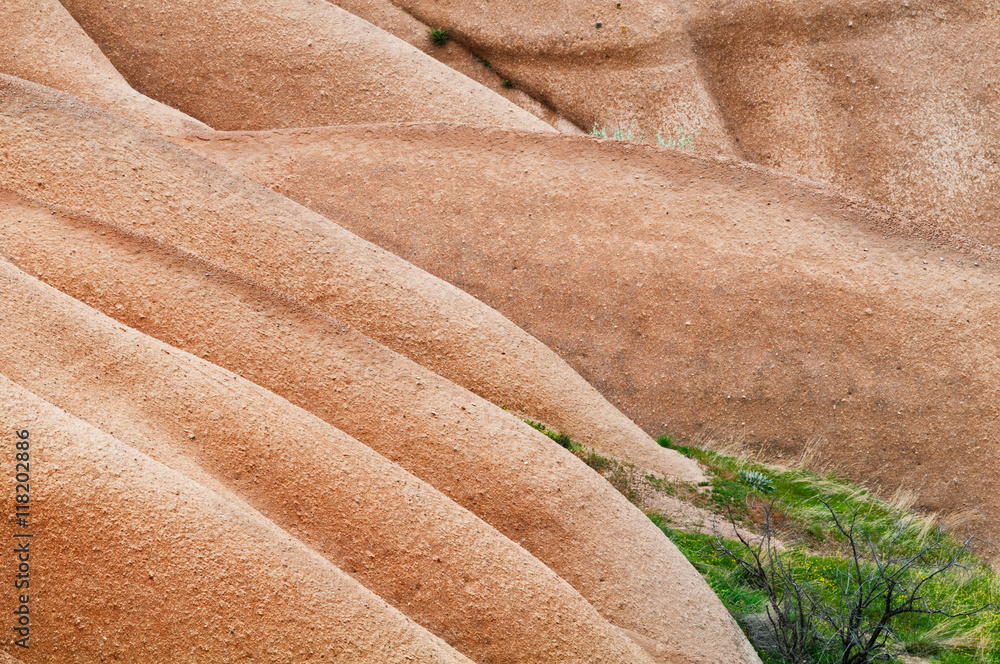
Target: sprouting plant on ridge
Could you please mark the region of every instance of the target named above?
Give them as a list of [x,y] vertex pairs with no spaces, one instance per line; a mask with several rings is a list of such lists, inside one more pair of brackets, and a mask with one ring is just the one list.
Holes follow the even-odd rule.
[[620,127],[616,129],[612,136],[613,139],[622,140],[642,142],[645,138],[645,134],[636,128],[633,128],[631,125],[624,129]]
[[[611,138],[618,140],[634,141],[641,142],[645,139],[645,134],[640,130],[631,125],[626,128],[618,127],[611,133]],[[591,136],[604,138],[608,138],[607,130],[603,128],[595,121],[594,125],[589,134]]]
[[450,37],[450,29],[438,27],[436,28],[431,28],[428,32],[428,36],[431,42],[437,45],[443,45],[449,41]]
[[[672,135],[664,136],[662,132],[655,133],[656,145],[673,148],[695,149],[695,139],[700,133],[700,128],[689,131],[683,127]],[[632,125],[625,127],[619,126],[611,132],[610,139],[643,142],[647,135],[639,128]],[[595,121],[589,135],[594,137],[609,138],[608,130]]]
[[692,131],[688,131],[683,127],[672,135],[664,138],[660,132],[656,133],[657,145],[666,147],[675,148],[695,149],[694,140],[700,132],[700,128]]
[[752,489],[758,492],[766,495],[771,493],[776,489],[773,481],[761,472],[754,470],[740,470],[738,473],[739,478]]

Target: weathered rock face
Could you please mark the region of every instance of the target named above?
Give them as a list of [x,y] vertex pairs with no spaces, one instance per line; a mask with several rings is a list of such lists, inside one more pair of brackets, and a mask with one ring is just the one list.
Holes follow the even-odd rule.
[[742,0],[735,2],[691,2],[691,30],[701,55],[708,83],[746,159],[838,186],[846,191],[926,215],[930,221],[965,233],[993,246],[1000,244],[996,189],[1000,181],[1000,131],[996,120],[1000,112],[1000,45],[994,37],[1000,29],[1000,13],[994,3],[930,1],[894,2],[763,2]]
[[137,124],[156,131],[172,133],[208,127],[176,110],[142,95],[133,90],[121,75],[57,0],[11,0],[0,5],[0,72],[64,91]]
[[995,536],[1000,470],[984,452],[997,443],[1000,396],[997,391],[1000,303],[995,296],[1000,279],[990,248],[896,213],[802,181],[739,164],[713,162],[665,150],[569,137],[546,138],[443,127],[371,127],[190,137],[184,143],[312,208],[486,301],[553,348],[623,410],[654,434],[667,428],[685,437],[701,432],[739,433],[753,446],[796,456],[811,439],[819,440],[826,462],[860,480],[892,490],[901,485],[919,492],[923,505],[934,510],[978,510],[978,527]]
[[490,400],[552,424],[615,455],[630,458],[659,473],[694,480],[699,472],[693,462],[670,450],[663,450],[540,342],[473,297],[344,230],[331,221],[167,141],[62,97],[8,80],[0,92],[6,153],[0,159],[7,189],[90,214],[146,238],[171,245],[354,326],[363,333]]
[[[837,186],[847,192],[927,216],[928,220],[994,245],[1000,243],[996,189],[1000,181],[997,118],[1000,113],[1000,49],[994,36],[1000,29],[1000,13],[994,3],[915,0],[905,2],[713,0],[684,0],[672,4],[634,0],[596,4],[561,2],[448,2],[441,0],[339,0],[340,4],[384,29],[412,41],[414,16],[427,25],[449,26],[456,39],[518,86],[589,132],[596,124],[610,136],[619,128],[626,136],[653,143],[657,132],[664,141],[688,137],[700,153],[733,156]],[[450,54],[430,50],[447,62]]]
[[[997,245],[997,9],[985,2],[627,1],[606,4],[401,0],[143,0],[11,0],[0,10],[0,426],[31,437],[33,650],[2,646],[25,661],[263,661],[593,663],[760,663],[738,627],[698,574],[650,521],[589,468],[505,409],[537,419],[600,451],[677,480],[702,480],[698,464],[654,444],[649,434],[736,433],[769,455],[796,455],[807,445],[823,462],[879,488],[910,488],[930,510],[971,511],[977,532],[997,537],[1000,350]],[[594,125],[648,142],[693,137],[699,154],[569,136]],[[428,26],[450,28],[452,47],[427,47]],[[9,519],[0,528],[9,542],[21,525]],[[23,602],[5,585],[3,606]]]
[[[560,411],[614,410],[541,345],[490,309],[294,204],[176,146],[53,92],[8,78],[4,93],[3,167],[9,188],[0,205],[0,252],[65,294],[57,293],[9,267],[6,308],[29,313],[4,328],[5,360],[0,372],[67,412],[129,443],[213,492],[270,521],[471,658],[499,661],[758,661],[734,622],[691,566],[647,519],[577,459],[506,413],[330,316],[348,312],[352,324],[391,310],[390,324],[399,325],[402,302],[412,298],[424,312],[436,300],[476,322],[509,350],[515,369],[527,348],[533,369],[564,376],[554,383],[559,390],[578,382],[583,397]],[[322,420],[240,377],[130,330],[86,307],[84,303],[230,369],[318,414]],[[303,291],[280,290],[287,284],[335,284],[352,306],[328,307],[337,297],[301,298]],[[698,477],[698,469],[674,454],[653,446],[651,460],[678,476]],[[293,266],[321,250],[328,266],[311,277]],[[280,265],[266,288],[240,265]],[[241,258],[234,239],[260,234],[268,241]],[[282,239],[301,248],[300,259],[278,257]],[[328,425],[348,427],[367,447]],[[40,193],[61,208],[23,198]],[[240,225],[255,218],[266,226],[252,231]],[[373,274],[383,282],[358,289]],[[40,146],[62,146],[45,157]],[[466,350],[465,363],[483,359]],[[440,493],[401,468],[439,487]],[[38,151],[34,163],[20,158]]]
[[221,495],[248,506],[345,571],[473,659],[503,662],[646,662],[638,646],[598,616],[594,608],[545,565],[457,504],[348,436],[246,380],[127,328],[3,263],[2,325],[0,373],[49,402],[118,438]]
[[[507,413],[383,347],[337,321],[236,278],[212,264],[197,261],[155,243],[144,242],[105,224],[53,212],[10,195],[0,202],[0,250],[46,282],[136,328],[199,355],[271,389],[342,429],[438,488],[527,549],[573,585],[611,621],[656,642],[685,622],[691,624],[691,638],[706,638],[700,626],[729,622],[708,590],[688,583],[693,571],[650,521],[577,459]],[[159,405],[154,412],[130,417],[145,422],[163,409]],[[372,540],[350,547],[358,551],[373,550]],[[365,584],[387,597],[392,594],[378,587],[377,578]],[[381,565],[368,573],[396,578]],[[198,436],[217,436],[214,423]],[[284,525],[274,511],[260,510]],[[374,519],[396,529],[388,517]],[[308,510],[318,512],[323,501],[314,503]],[[672,634],[675,651],[683,641]],[[352,494],[371,494],[363,487]],[[267,456],[257,450],[250,458]],[[333,548],[320,542],[321,551]]]
[[417,18],[428,26],[448,26],[454,39],[488,63],[502,77],[586,131],[599,130],[612,137],[617,130],[632,140],[694,141],[703,152],[734,156],[740,151],[703,78],[700,59],[686,27],[687,8],[681,3],[631,0],[625,2],[583,3],[559,0],[548,2],[449,2],[438,0],[341,0],[336,2],[384,29],[407,39],[412,30],[405,19]]
[[[4,641],[25,662],[60,661],[99,661],[102,656],[135,662],[175,661],[187,657],[207,662],[229,662],[241,659],[315,661],[322,653],[335,653],[343,662],[432,662],[467,664],[468,660],[258,513],[220,495],[110,435],[70,415],[0,375],[0,420],[7,447],[14,447],[17,431],[28,437],[31,468],[31,532],[27,594],[31,619],[28,650]],[[12,268],[2,263],[3,295],[26,294],[11,282]],[[5,584],[2,603],[13,611],[19,598],[11,584]],[[6,542],[14,541],[14,523],[4,518],[0,530]],[[14,475],[5,472],[2,482],[5,495],[14,495]]]
[[66,0],[63,4],[135,88],[219,129],[250,129],[396,121],[450,121],[548,131],[552,128],[507,100],[367,22],[322,0],[271,0],[249,4],[235,0],[176,3],[168,0],[125,4],[100,0]]

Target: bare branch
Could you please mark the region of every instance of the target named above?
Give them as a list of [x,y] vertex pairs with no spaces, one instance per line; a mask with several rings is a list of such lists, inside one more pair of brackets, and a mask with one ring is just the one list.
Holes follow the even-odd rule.
[[713,521],[714,548],[737,564],[766,594],[768,603],[765,612],[771,632],[768,648],[792,664],[810,664],[818,655],[826,659],[835,651],[842,664],[865,664],[891,660],[897,653],[898,638],[893,628],[893,622],[903,615],[932,615],[953,618],[967,617],[995,607],[991,602],[962,612],[928,606],[922,591],[926,584],[952,569],[967,569],[962,560],[977,540],[969,536],[958,549],[948,548],[944,532],[939,530],[913,550],[908,550],[907,535],[913,532],[913,519],[900,519],[888,533],[879,538],[859,524],[859,511],[856,507],[845,518],[827,499],[819,499],[829,513],[835,528],[846,544],[845,568],[833,575],[838,587],[839,602],[821,601],[821,596],[793,567],[792,561],[775,545],[777,501],[760,502],[750,497],[747,505],[752,510],[760,510],[763,518],[761,539],[752,545],[738,527],[731,508],[726,512],[741,546],[736,552],[723,542]]

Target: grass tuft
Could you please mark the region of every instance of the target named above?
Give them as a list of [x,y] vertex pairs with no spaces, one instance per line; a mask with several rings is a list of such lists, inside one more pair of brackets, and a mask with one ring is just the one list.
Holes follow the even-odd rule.
[[694,141],[700,132],[700,129],[689,131],[682,127],[673,134],[665,137],[659,132],[656,135],[657,145],[672,148],[680,148],[694,150],[695,146]]
[[[700,128],[689,131],[682,127],[673,134],[665,136],[659,131],[655,135],[657,145],[672,148],[695,149],[695,139],[700,133]],[[628,127],[619,126],[612,131],[610,137],[617,140],[643,142],[647,135],[640,129],[630,124]],[[594,137],[609,138],[608,130],[595,121],[589,135]]]
[[436,28],[431,28],[428,32],[428,37],[433,44],[441,46],[450,41],[450,29],[438,27]]

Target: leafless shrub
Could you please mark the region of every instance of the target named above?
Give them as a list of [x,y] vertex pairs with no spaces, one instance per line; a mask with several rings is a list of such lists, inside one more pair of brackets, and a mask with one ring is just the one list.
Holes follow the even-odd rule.
[[761,537],[753,542],[736,527],[736,520],[730,507],[728,517],[741,546],[734,550],[724,543],[713,522],[716,550],[736,563],[767,595],[766,620],[751,621],[748,625],[751,637],[757,646],[772,651],[791,664],[811,664],[813,652],[819,647],[820,641],[814,617],[817,613],[816,594],[801,579],[789,559],[783,556],[777,544],[776,531],[776,498],[766,503],[752,497],[748,498],[750,510],[761,510]]
[[[916,517],[901,519],[880,534],[865,525],[858,507],[842,515],[828,502],[821,500],[845,546],[844,562],[832,576],[833,590],[822,592],[786,552],[775,545],[780,512],[776,499],[766,503],[750,496],[749,508],[760,512],[761,539],[752,542],[736,530],[739,546],[729,546],[715,530],[715,550],[735,563],[767,594],[766,619],[746,626],[759,647],[769,649],[791,664],[809,664],[819,661],[846,664],[869,664],[893,659],[901,650],[894,626],[902,616],[918,614],[955,618],[968,617],[993,607],[992,603],[957,612],[932,606],[925,591],[928,583],[951,571],[967,569],[965,561],[977,539],[969,535],[961,544],[953,543],[940,527],[928,531]],[[735,519],[730,509],[729,520],[735,527]]]

